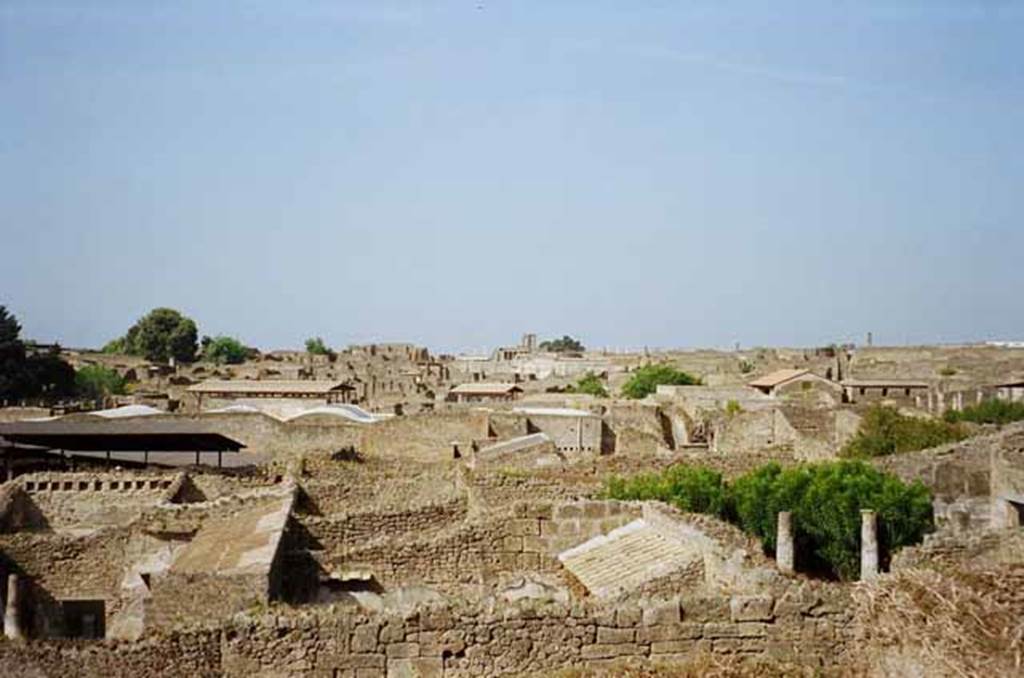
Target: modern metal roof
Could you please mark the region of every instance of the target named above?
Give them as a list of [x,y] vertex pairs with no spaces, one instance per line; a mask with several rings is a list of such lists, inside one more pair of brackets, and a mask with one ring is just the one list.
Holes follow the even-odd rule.
[[926,382],[908,380],[877,378],[869,378],[867,379],[847,379],[840,382],[840,385],[845,387],[866,388],[928,388],[929,384]]
[[189,387],[188,391],[193,393],[256,394],[309,395],[316,395],[345,390],[354,390],[352,386],[343,381],[323,380],[207,380]]
[[468,394],[506,394],[515,391],[523,391],[518,385],[513,383],[468,383],[458,385],[451,389],[451,393]]
[[0,424],[0,437],[11,443],[43,447],[51,449],[104,452],[109,451],[138,452],[186,452],[219,451],[236,452],[244,447],[242,443],[215,431],[211,428],[195,421],[108,421],[90,422],[62,420],[32,422],[28,421]]
[[595,417],[596,415],[589,411],[571,408],[521,407],[513,408],[513,412],[530,416],[540,416],[579,417]]
[[791,380],[811,373],[806,369],[781,369],[748,382],[748,385],[755,388],[773,388]]

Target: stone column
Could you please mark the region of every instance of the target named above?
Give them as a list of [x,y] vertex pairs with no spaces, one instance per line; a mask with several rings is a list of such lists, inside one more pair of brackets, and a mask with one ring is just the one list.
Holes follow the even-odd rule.
[[7,578],[7,596],[4,614],[4,634],[8,639],[19,640],[24,638],[21,625],[19,606],[20,602],[19,597],[19,582],[18,575],[14,574],[10,574]]
[[878,557],[877,524],[876,513],[872,510],[862,510],[861,545],[861,580],[868,580],[876,578],[878,574]]
[[777,521],[776,554],[777,566],[780,572],[791,575],[794,571],[794,542],[792,530],[791,513],[787,511],[778,512]]

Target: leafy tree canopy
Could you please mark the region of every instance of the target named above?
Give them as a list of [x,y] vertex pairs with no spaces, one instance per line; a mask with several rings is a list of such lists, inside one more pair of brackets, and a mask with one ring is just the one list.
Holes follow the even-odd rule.
[[128,354],[142,356],[154,362],[169,362],[172,358],[177,361],[186,363],[195,361],[197,350],[197,328],[193,320],[170,308],[156,308],[138,320],[128,331],[124,337],[110,342],[104,347],[104,351],[115,351],[119,349]]
[[203,359],[218,364],[239,364],[245,362],[251,351],[237,339],[227,336],[218,336],[213,338],[203,337],[202,344],[203,348],[202,355]]
[[846,445],[841,452],[842,457],[873,457],[919,450],[961,440],[967,436],[967,432],[958,424],[903,415],[895,408],[876,404],[866,412],[855,435]]
[[17,320],[4,306],[0,306],[0,401],[30,398],[43,398],[51,400],[74,395],[74,372],[70,365],[60,357],[60,347],[52,347],[43,352],[30,354],[20,336],[21,327]]
[[306,340],[305,345],[306,351],[311,354],[318,355],[333,355],[334,351],[329,348],[321,337],[317,336],[318,337],[312,337]]
[[644,366],[636,370],[627,383],[623,385],[622,392],[625,397],[635,399],[642,399],[655,392],[658,385],[697,385],[702,382],[699,378],[679,370],[667,364],[657,364]]
[[564,335],[562,338],[558,339],[547,340],[540,343],[539,348],[544,351],[556,352],[561,353],[565,352],[580,353],[585,351],[584,345],[576,339],[568,335]]

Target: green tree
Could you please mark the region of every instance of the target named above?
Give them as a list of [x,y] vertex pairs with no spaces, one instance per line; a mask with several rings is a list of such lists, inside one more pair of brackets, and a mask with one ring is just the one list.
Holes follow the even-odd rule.
[[547,340],[540,343],[539,348],[544,351],[560,353],[568,352],[573,353],[581,353],[585,351],[584,345],[576,339],[568,335],[565,335],[559,339]]
[[85,365],[75,373],[75,380],[78,393],[81,397],[95,401],[100,401],[111,395],[125,394],[125,379],[116,371],[102,365]]
[[657,364],[644,366],[636,370],[631,377],[622,388],[622,392],[625,397],[635,399],[642,399],[655,392],[658,385],[697,385],[702,382],[699,378],[679,370],[667,364]]
[[331,355],[334,353],[325,343],[321,337],[318,336],[307,339],[305,343],[306,351],[311,354],[318,355]]
[[6,307],[0,305],[0,401],[13,400],[23,397],[24,393],[26,353],[24,344],[20,339],[21,328],[16,318],[7,311]]
[[895,408],[876,404],[866,412],[854,436],[841,451],[841,456],[860,458],[880,456],[919,450],[961,440],[968,435],[959,424],[903,415]]
[[142,356],[154,362],[169,362],[172,358],[177,361],[186,363],[195,361],[197,349],[197,329],[193,320],[170,308],[158,308],[151,311],[135,323],[121,340],[116,340],[108,343],[103,350],[122,348],[128,354]]
[[30,351],[20,337],[21,327],[14,315],[9,313],[5,306],[0,306],[0,402],[20,400],[26,398],[40,398],[52,400],[73,395],[74,391],[73,369],[60,355],[60,347],[52,346],[41,352]]
[[26,395],[33,397],[39,397],[48,400],[55,400],[74,396],[76,392],[76,380],[74,368],[60,356],[60,347],[54,346],[41,353],[36,353],[28,356],[26,363]]
[[239,364],[245,362],[251,351],[237,339],[227,336],[218,336],[213,338],[203,337],[203,359],[218,364]]
[[576,384],[570,387],[571,392],[591,395],[600,398],[607,398],[609,394],[599,376],[589,372],[579,379]]

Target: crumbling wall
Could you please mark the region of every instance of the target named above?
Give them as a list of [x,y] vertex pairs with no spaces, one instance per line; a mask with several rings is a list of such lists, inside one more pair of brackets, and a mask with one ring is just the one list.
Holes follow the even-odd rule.
[[362,433],[360,451],[369,455],[398,456],[425,461],[440,461],[452,458],[452,443],[457,442],[468,445],[472,441],[488,438],[488,411],[475,409],[462,411],[427,413],[393,418],[365,427]]
[[920,481],[932,490],[936,523],[939,527],[966,521],[968,525],[980,528],[987,527],[991,521],[991,456],[1000,445],[1001,435],[971,437],[963,441],[923,451],[890,455],[873,459],[872,463],[878,468],[893,473],[906,482]]
[[615,452],[645,453],[654,452],[660,449],[673,449],[675,445],[671,437],[671,424],[663,414],[658,406],[645,403],[634,403],[616,402],[610,405],[604,419],[615,439]]

